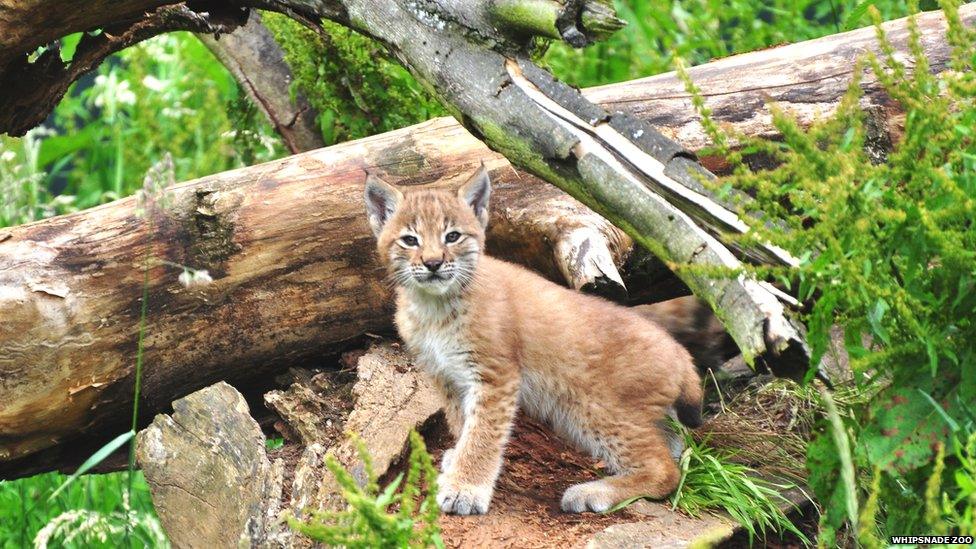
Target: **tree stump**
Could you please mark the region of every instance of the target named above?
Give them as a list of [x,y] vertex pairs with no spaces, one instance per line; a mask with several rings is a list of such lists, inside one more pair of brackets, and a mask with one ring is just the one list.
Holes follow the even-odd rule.
[[173,415],[158,415],[149,427],[139,433],[137,441],[137,460],[151,489],[154,505],[167,534],[175,547],[202,548],[269,545],[283,533],[278,523],[283,477],[283,461],[269,461],[265,448],[265,439],[258,425],[250,415],[245,399],[231,385],[221,382],[191,394],[173,403]]

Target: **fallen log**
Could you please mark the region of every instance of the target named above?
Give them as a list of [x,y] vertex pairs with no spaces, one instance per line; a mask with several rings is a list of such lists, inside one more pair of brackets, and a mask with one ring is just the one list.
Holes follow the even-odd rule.
[[[173,399],[221,379],[240,384],[268,377],[268,373],[337,353],[364,333],[390,329],[389,299],[360,204],[364,168],[402,185],[450,184],[486,159],[497,184],[488,251],[523,263],[576,287],[592,285],[620,292],[622,280],[633,296],[645,293],[646,301],[675,295],[654,293],[663,273],[658,262],[637,271],[630,239],[574,200],[529,175],[514,170],[451,120],[441,119],[402,130],[245,169],[215,175],[166,190],[164,204],[139,218],[137,199],[121,200],[98,208],[0,231],[0,394],[0,478],[73,464],[85,458],[91,446],[64,443],[79,436],[96,445],[124,429],[124,412],[131,404],[144,261],[151,242],[152,248],[142,408],[149,414],[166,409]],[[844,88],[838,67],[872,45],[869,29],[784,48],[792,59],[788,73],[807,73],[806,78],[776,81],[755,67],[774,57],[771,50],[738,56],[691,70],[707,97],[716,97],[715,116],[744,121],[743,113],[757,112],[743,129],[760,135],[772,131],[755,94],[771,83],[786,109],[815,100],[825,111],[838,100]],[[688,100],[671,74],[652,80],[664,93],[628,85],[587,92],[591,97],[645,116],[655,113],[655,124],[691,145],[702,143],[700,128],[687,118]],[[932,70],[944,70],[948,56],[939,14],[920,17]],[[897,135],[901,120],[870,80],[864,83],[880,136]],[[176,282],[181,270],[157,260],[208,270],[216,281],[206,288],[186,290]],[[896,47],[905,48],[903,21],[887,24]],[[967,24],[976,19],[976,5],[961,10]],[[819,67],[827,67],[818,87],[809,84]],[[590,239],[571,238],[578,231],[588,232]],[[729,98],[741,93],[746,100],[742,105]],[[673,124],[656,113],[674,113]]]

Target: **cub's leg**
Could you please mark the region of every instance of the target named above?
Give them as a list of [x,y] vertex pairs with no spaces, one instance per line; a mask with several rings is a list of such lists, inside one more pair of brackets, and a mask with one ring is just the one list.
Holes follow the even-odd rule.
[[614,430],[619,435],[593,442],[598,445],[620,465],[617,474],[603,479],[574,485],[567,489],[562,498],[561,507],[566,512],[603,512],[621,501],[637,496],[648,496],[655,499],[664,498],[674,491],[680,479],[679,471],[672,457],[668,442],[656,421],[645,425],[625,424]]
[[462,515],[487,513],[502,461],[502,456],[510,434],[516,411],[518,380],[513,380],[506,383],[481,383],[468,398],[474,398],[473,404],[467,409],[462,408],[464,419],[459,438],[454,448],[447,451],[442,461],[442,473],[438,479],[438,490],[437,501],[443,511]]
[[[444,386],[440,386],[444,397],[445,402],[443,410],[449,431],[456,441],[460,438],[464,422],[464,418],[461,409],[461,404],[458,397],[450,392]],[[446,471],[452,468],[456,452],[454,448],[449,448],[444,453],[441,459],[441,470]]]

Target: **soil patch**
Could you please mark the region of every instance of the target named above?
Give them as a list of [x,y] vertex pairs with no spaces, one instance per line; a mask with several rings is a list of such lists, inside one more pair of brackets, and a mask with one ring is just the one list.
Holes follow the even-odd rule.
[[[573,514],[562,512],[559,506],[563,491],[573,484],[600,478],[599,470],[592,460],[569,447],[539,424],[525,416],[519,416],[507,449],[503,467],[488,515],[465,517],[446,515],[441,516],[443,538],[447,547],[516,547],[523,548],[576,547],[584,545],[591,536],[611,525],[641,520],[642,516],[627,509],[606,515],[593,513]],[[430,437],[425,433],[432,455],[438,460],[452,442],[451,438],[440,433]]]

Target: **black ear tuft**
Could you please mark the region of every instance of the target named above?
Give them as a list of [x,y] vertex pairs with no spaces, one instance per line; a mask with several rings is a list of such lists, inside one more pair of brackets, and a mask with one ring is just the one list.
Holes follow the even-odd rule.
[[491,185],[489,173],[483,162],[481,166],[478,170],[458,191],[458,197],[464,202],[471,207],[483,227],[486,227],[488,222],[488,208],[491,191]]

